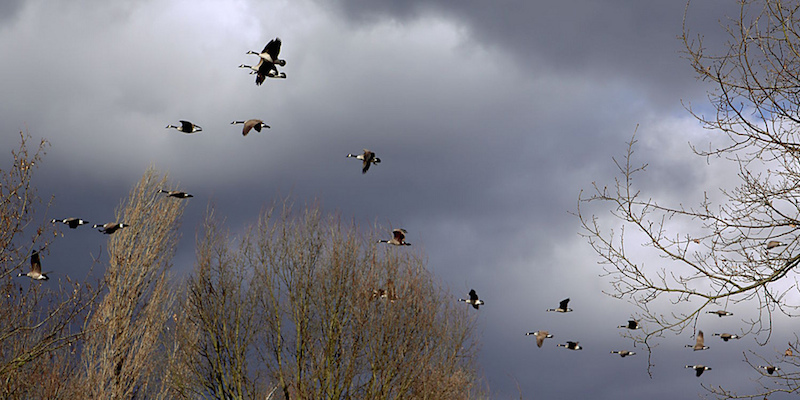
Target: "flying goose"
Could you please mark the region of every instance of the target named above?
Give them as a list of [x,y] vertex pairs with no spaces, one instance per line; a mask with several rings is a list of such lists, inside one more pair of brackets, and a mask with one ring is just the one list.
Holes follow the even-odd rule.
[[34,250],[30,257],[30,272],[24,274],[19,272],[18,277],[26,276],[36,280],[48,280],[47,273],[42,273],[40,259],[38,251]]
[[78,218],[70,217],[72,218],[60,219],[52,219],[51,222],[52,223],[60,222],[69,226],[70,229],[74,229],[81,225],[89,223],[89,221],[81,220],[83,219]]
[[687,345],[684,347],[691,347],[695,351],[709,349],[710,347],[704,345],[704,335],[702,330],[699,330],[696,336],[696,343],[693,345]]
[[618,354],[623,358],[627,356],[632,356],[636,354],[636,353],[631,351],[625,350],[621,350],[617,351],[612,351],[609,353],[614,354]]
[[552,312],[559,312],[561,313],[572,312],[573,310],[567,306],[570,300],[569,298],[568,298],[561,301],[558,308],[552,309],[548,309],[545,311]]
[[567,341],[567,343],[565,344],[557,344],[557,347],[565,347],[566,349],[573,350],[580,350],[584,349],[580,346],[579,347],[579,342],[575,341]]
[[[261,53],[253,51],[248,51],[247,54],[259,55],[259,64],[254,67],[250,65],[249,68],[257,73],[256,81],[256,85],[261,85],[264,81],[266,77],[277,78],[286,78],[285,73],[279,72],[274,64],[282,65],[281,66],[285,65],[285,60],[279,60],[278,55],[280,51],[281,41],[279,38],[275,38],[268,43],[262,51]],[[249,67],[242,64],[240,67]]]
[[247,136],[251,129],[255,129],[257,132],[261,132],[261,129],[264,128],[270,129],[270,126],[266,124],[260,119],[250,119],[246,121],[234,121],[230,124],[243,124],[242,135]]
[[703,372],[707,370],[711,370],[712,368],[702,365],[686,365],[685,368],[690,368],[695,370],[696,372],[696,376],[699,377],[701,376]]
[[271,64],[276,64],[282,66],[286,66],[286,61],[278,58],[279,53],[282,42],[280,38],[276,37],[275,39],[270,40],[261,52],[249,51],[245,54],[250,54],[257,55],[263,60]]
[[393,238],[389,240],[378,240],[377,244],[378,243],[387,243],[392,245],[401,246],[410,246],[411,244],[406,242],[405,239],[406,230],[401,228],[397,228],[392,231]]
[[765,243],[766,249],[772,249],[777,247],[786,246],[787,246],[787,244],[780,241],[775,240],[771,240]]
[[345,157],[350,158],[355,158],[363,161],[362,170],[362,174],[366,173],[372,164],[377,164],[381,162],[380,158],[375,157],[375,153],[367,149],[363,149],[363,153],[357,155],[353,154],[349,154]]
[[185,192],[181,191],[170,191],[162,189],[161,189],[156,193],[166,193],[168,198],[169,197],[173,197],[182,199],[194,197],[194,196]]
[[387,279],[386,289],[381,288],[373,290],[370,300],[373,300],[377,298],[386,298],[392,303],[398,299],[394,283],[392,279]]
[[100,225],[98,224],[93,225],[93,228],[100,228],[99,231],[105,234],[112,234],[118,230],[129,226],[128,224],[112,222]]
[[285,79],[287,75],[283,72],[279,72],[275,69],[269,64],[260,59],[258,64],[256,66],[252,66],[244,64],[240,64],[239,68],[246,68],[251,70],[250,74],[257,74],[256,78],[255,83],[259,86],[264,82],[267,77],[271,78],[280,79]]
[[739,336],[735,334],[725,333],[719,334],[721,333],[714,333],[713,336],[719,336],[722,340],[726,342],[731,339],[740,339],[740,336]]
[[191,134],[202,131],[201,127],[191,122],[184,120],[180,120],[180,126],[170,124],[166,126],[166,129],[173,128],[183,133],[187,134]]
[[458,301],[462,301],[468,304],[473,305],[471,306],[477,310],[478,308],[479,310],[479,306],[485,304],[483,300],[479,300],[479,298],[475,290],[471,289],[469,293],[469,299],[458,299]]
[[707,311],[707,313],[711,314],[715,314],[719,316],[720,318],[724,316],[732,316],[733,314],[733,313],[728,311],[722,310],[717,310],[715,311]]
[[544,339],[549,338],[553,338],[553,335],[549,334],[549,332],[547,331],[536,331],[534,332],[529,332],[525,334],[528,335],[534,335],[536,338],[536,342],[538,347],[541,348],[543,344]]
[[780,369],[780,367],[769,365],[771,366],[759,366],[759,368],[765,369],[767,373],[771,374],[770,375],[774,374],[775,371],[779,371]]
[[621,325],[617,327],[620,328],[626,328],[632,330],[636,330],[641,328],[639,325],[638,320],[628,320],[628,324],[626,325]]

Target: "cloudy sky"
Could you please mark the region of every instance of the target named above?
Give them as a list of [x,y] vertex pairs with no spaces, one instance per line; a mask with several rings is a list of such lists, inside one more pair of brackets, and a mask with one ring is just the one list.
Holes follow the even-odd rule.
[[[42,195],[56,196],[47,218],[77,216],[99,223],[113,220],[113,211],[150,164],[196,196],[187,210],[176,271],[188,271],[193,260],[194,232],[207,204],[212,202],[233,230],[245,228],[273,199],[290,194],[298,203],[318,202],[360,224],[405,227],[410,241],[429,258],[429,267],[457,297],[474,288],[488,304],[479,311],[478,328],[482,336],[481,369],[495,398],[560,399],[613,399],[624,394],[653,399],[691,398],[702,391],[701,383],[745,390],[756,388],[758,375],[740,360],[747,349],[769,353],[784,350],[791,323],[777,319],[778,338],[761,348],[750,336],[732,344],[709,340],[714,350],[695,354],[682,346],[692,342],[689,332],[664,338],[654,354],[653,379],[646,374],[646,357],[619,358],[608,351],[634,348],[615,328],[637,312],[634,306],[601,294],[610,288],[573,215],[581,189],[613,183],[614,165],[638,124],[638,157],[651,165],[640,186],[659,199],[692,204],[727,181],[724,167],[693,156],[687,143],[705,144],[714,139],[685,111],[680,101],[704,109],[709,86],[696,80],[678,41],[685,5],[682,1],[596,0],[541,1],[349,0],[327,1],[78,1],[62,2],[7,0],[0,3],[0,97],[0,149],[14,149],[21,130],[52,143],[35,181]],[[49,258],[64,260],[63,270],[79,276],[104,244],[104,236],[84,228],[51,245]],[[247,51],[259,50],[276,35],[283,40],[286,80],[268,80],[260,88],[239,64],[257,62]],[[689,8],[688,24],[713,44],[722,39],[718,21],[737,11],[732,1],[696,0]],[[344,156],[367,147],[384,161],[362,176],[359,163]],[[232,119],[262,118],[273,129],[243,137]],[[715,331],[739,331],[740,319],[703,319],[699,321],[708,336]],[[163,127],[184,118],[205,129],[192,137]],[[525,332],[548,328],[556,337],[539,350]],[[543,312],[569,296],[575,312],[563,316]],[[698,379],[683,365],[708,364],[715,369]],[[568,353],[554,344],[578,339],[586,350]]]

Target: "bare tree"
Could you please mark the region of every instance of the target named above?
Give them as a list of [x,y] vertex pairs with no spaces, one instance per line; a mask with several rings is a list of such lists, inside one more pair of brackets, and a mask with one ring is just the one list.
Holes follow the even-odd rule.
[[188,280],[186,295],[181,316],[177,317],[180,349],[180,359],[186,370],[185,376],[176,381],[175,391],[178,396],[191,399],[199,397],[225,399],[265,398],[248,368],[248,357],[252,355],[254,339],[260,327],[255,318],[251,281],[253,277],[252,265],[246,262],[247,244],[243,242],[236,248],[232,248],[228,233],[221,231],[220,222],[215,219],[213,209],[209,208],[200,234],[197,239],[197,260],[194,272]]
[[[762,344],[768,341],[772,332],[772,314],[776,312],[797,317],[800,304],[789,299],[798,292],[796,267],[800,259],[798,229],[800,217],[800,158],[800,5],[797,1],[741,0],[739,15],[726,21],[727,44],[718,51],[706,49],[702,36],[694,36],[685,25],[682,37],[688,58],[701,79],[710,82],[714,88],[708,95],[714,111],[710,117],[687,108],[707,129],[722,133],[706,151],[693,146],[694,152],[710,161],[730,163],[740,180],[736,188],[719,190],[719,205],[714,199],[716,195],[707,195],[694,207],[664,204],[641,193],[634,182],[646,170],[646,164],[637,164],[633,157],[636,140],[632,138],[624,159],[616,161],[621,176],[611,188],[596,184],[592,194],[580,196],[578,211],[584,234],[603,262],[614,289],[611,295],[632,300],[640,308],[646,332],[642,337],[635,336],[650,348],[655,338],[670,330],[680,332],[695,325],[700,315],[737,303],[751,304],[760,313],[750,321],[744,332],[756,334]],[[603,229],[602,219],[581,210],[589,202],[606,203],[622,226],[616,230]],[[783,375],[765,384],[763,392],[742,397],[761,396],[776,391],[796,393],[800,390],[800,378]],[[651,254],[662,257],[664,266],[653,269],[648,258],[632,256],[631,243],[644,243]],[[662,315],[652,306],[657,299],[666,299],[673,303],[674,312]],[[778,354],[764,356],[776,363],[797,362]],[[722,398],[737,398],[734,394],[721,389],[707,388]]]
[[168,272],[179,236],[177,231],[185,204],[184,200],[158,196],[157,191],[167,186],[166,176],[161,177],[150,167],[131,192],[124,206],[116,212],[117,222],[130,225],[110,236],[108,244],[108,263],[104,277],[106,291],[87,323],[88,334],[81,357],[84,372],[75,385],[86,398],[153,398],[166,388],[160,380],[167,374],[164,367],[170,364],[168,347],[164,335],[173,311],[174,294],[170,287]]
[[0,303],[0,398],[66,398],[67,383],[76,366],[72,355],[83,332],[81,328],[87,310],[97,294],[97,286],[76,282],[56,270],[50,282],[34,281],[16,275],[29,272],[31,252],[42,251],[42,260],[47,266],[46,247],[57,236],[53,226],[40,218],[42,201],[31,184],[34,172],[45,153],[47,142],[41,141],[33,152],[29,147],[30,136],[20,132],[20,147],[12,152],[13,163],[10,169],[0,172]]
[[[310,207],[296,213],[286,201],[280,209],[271,208],[260,217],[257,225],[238,241],[238,247],[208,219],[198,242],[198,264],[189,284],[186,307],[189,354],[194,354],[191,384],[194,395],[221,398],[249,398],[267,394],[286,399],[335,399],[358,398],[383,399],[412,399],[469,398],[477,389],[474,359],[473,319],[434,280],[419,256],[405,249],[378,247],[375,234],[363,239],[354,227],[343,227],[335,215],[325,215],[318,207]],[[380,288],[386,296],[374,296]]]

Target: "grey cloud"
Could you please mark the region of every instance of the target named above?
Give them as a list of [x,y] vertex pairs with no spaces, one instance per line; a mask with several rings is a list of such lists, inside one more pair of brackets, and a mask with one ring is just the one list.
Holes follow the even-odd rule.
[[17,15],[22,9],[25,2],[24,0],[7,0],[0,3],[0,32],[5,28],[5,24],[9,24],[13,22]]

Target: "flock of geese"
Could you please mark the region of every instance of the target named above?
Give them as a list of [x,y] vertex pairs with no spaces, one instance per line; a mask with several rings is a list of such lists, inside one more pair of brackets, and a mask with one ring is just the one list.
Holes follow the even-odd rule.
[[[259,56],[259,61],[254,67],[242,63],[239,68],[246,68],[251,70],[250,74],[256,75],[255,83],[259,86],[268,78],[286,78],[286,73],[278,71],[277,66],[286,66],[286,61],[278,57],[282,43],[281,39],[276,37],[268,42],[261,52],[249,51],[245,54]],[[36,280],[49,280],[47,273],[42,272],[39,250],[34,250],[30,257],[30,270],[25,273],[18,273],[20,277],[24,276]],[[253,130],[260,133],[262,129],[270,129],[270,126],[259,119],[249,119],[231,121],[232,125],[243,125],[242,135],[246,136]],[[380,158],[376,157],[374,152],[364,149],[362,154],[347,154],[348,158],[355,158],[363,162],[362,173],[366,173],[371,165],[380,163]],[[174,129],[185,134],[193,134],[204,131],[202,127],[190,121],[180,120],[178,125],[168,124],[164,129]],[[103,224],[96,224],[92,226],[105,234],[112,234],[119,230],[130,226],[126,223],[111,222]],[[75,229],[90,222],[81,218],[71,217],[62,219],[52,219],[51,223],[63,223],[71,229]],[[392,239],[378,241],[395,245],[411,245],[405,241],[405,229],[394,229]],[[182,199],[190,198],[194,195],[181,191],[176,191],[161,189],[157,193],[165,193],[167,197]]]
[[[48,272],[42,272],[39,250],[33,250],[30,257],[30,270],[25,273],[18,273],[17,277],[28,277],[34,280],[48,280]],[[111,235],[119,230],[131,226],[127,223],[109,222],[102,224],[95,224],[91,226],[96,229],[101,233]],[[62,223],[71,229],[75,229],[83,225],[89,224],[89,221],[80,218],[72,217],[61,219],[52,219],[50,223]],[[156,194],[165,193],[167,197],[172,197],[182,199],[190,198],[194,196],[182,191],[176,191],[161,189]]]
[[[537,347],[542,348],[545,339],[555,337],[546,330],[540,330],[526,333],[525,336],[535,336]],[[706,350],[711,347],[705,345],[704,340],[704,334],[702,330],[698,330],[694,344],[688,344],[684,347],[692,348],[695,351]],[[485,304],[483,300],[480,300],[475,290],[471,288],[468,299],[459,299],[459,301],[467,303],[477,310],[479,306]],[[545,310],[548,312],[567,313],[574,310],[568,307],[570,299],[561,300],[558,307]],[[566,341],[566,343],[560,343],[555,346],[575,351],[584,349],[580,346],[578,341]],[[712,369],[711,367],[700,364],[694,365],[686,365],[685,368],[694,369],[696,377],[700,377],[704,372]],[[639,322],[641,320],[631,319],[626,323],[617,327],[631,330],[636,330],[641,329]],[[739,335],[728,333],[714,333],[713,336],[719,336],[725,343],[732,339],[740,339]],[[612,350],[610,354],[616,354],[623,358],[636,355],[635,351],[625,350]],[[780,367],[769,365],[759,365],[758,367],[765,370],[768,374],[773,375],[776,371],[780,371]],[[724,310],[706,311],[719,317],[732,316],[734,313]],[[784,244],[778,242],[772,241],[767,243],[768,248],[773,248]],[[790,348],[785,351],[784,356],[789,357],[793,356],[793,352]]]

